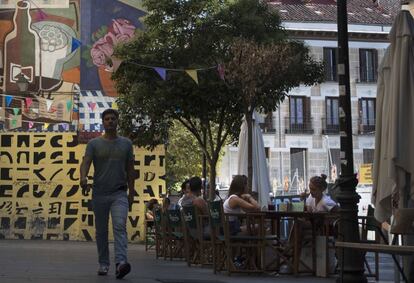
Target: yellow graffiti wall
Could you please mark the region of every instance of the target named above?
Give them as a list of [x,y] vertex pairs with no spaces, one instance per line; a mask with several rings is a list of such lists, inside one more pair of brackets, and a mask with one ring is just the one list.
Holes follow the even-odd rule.
[[[79,169],[86,145],[78,143],[76,133],[43,133],[0,133],[0,239],[42,239],[65,240],[83,240],[90,241],[94,240],[94,218],[91,205],[91,191],[80,188],[79,183]],[[135,183],[135,191],[134,202],[128,216],[127,225],[128,235],[130,242],[137,242],[143,240],[144,203],[152,198],[157,198],[166,191],[164,178],[165,170],[164,147],[159,147],[152,151],[135,147],[135,167],[138,177]],[[91,171],[88,178],[92,179]]]

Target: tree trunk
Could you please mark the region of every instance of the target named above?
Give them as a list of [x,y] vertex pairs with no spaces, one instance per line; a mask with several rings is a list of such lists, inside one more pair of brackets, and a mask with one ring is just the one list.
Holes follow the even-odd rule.
[[248,162],[247,166],[248,172],[248,185],[249,193],[253,192],[252,191],[252,187],[253,169],[253,162],[252,157],[253,148],[252,150],[253,143],[252,130],[253,124],[252,114],[249,110],[245,116],[248,128]]
[[209,161],[210,168],[210,172],[209,191],[209,195],[208,193],[209,198],[207,198],[211,201],[213,201],[215,198],[215,189],[216,185],[215,181],[216,177],[216,171],[217,159],[213,157],[213,158],[210,163]]

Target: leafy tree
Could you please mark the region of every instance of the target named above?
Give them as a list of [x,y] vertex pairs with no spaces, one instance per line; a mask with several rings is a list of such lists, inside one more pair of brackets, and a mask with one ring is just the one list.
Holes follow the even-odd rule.
[[[276,42],[281,44],[286,41],[286,34],[280,26],[280,20],[276,12],[262,1],[254,0],[227,1],[223,0],[195,0],[181,1],[159,0],[145,0],[144,3],[149,13],[145,19],[146,29],[133,41],[116,49],[116,56],[127,60],[113,76],[117,83],[117,89],[120,94],[119,105],[121,113],[121,127],[138,145],[152,147],[167,140],[168,129],[173,125],[173,121],[178,121],[193,135],[206,155],[210,170],[210,199],[214,196],[216,169],[222,147],[228,142],[236,141],[240,130],[242,116],[245,112],[245,97],[247,93],[260,97],[257,103],[250,103],[252,107],[275,110],[278,102],[283,99],[289,87],[280,82],[262,87],[262,91],[246,92],[246,84],[232,71],[239,72],[233,63],[237,61],[237,43],[244,39],[262,46]],[[171,69],[167,72],[167,80],[162,80],[155,71],[145,66],[158,66]],[[182,71],[186,69],[203,69],[198,72],[199,85]],[[297,85],[299,81],[287,76],[298,73],[290,72],[286,76],[266,75],[269,79],[280,78]],[[220,79],[216,68],[220,63],[224,63],[226,80]],[[255,64],[249,72],[258,72],[262,66]],[[298,50],[304,46],[297,43]],[[293,62],[288,59],[281,64]],[[272,67],[268,71],[280,70]],[[284,88],[277,88],[278,84],[282,84]],[[305,64],[301,64],[297,68],[303,68]],[[252,74],[248,79],[256,79]],[[292,61],[302,63],[299,59]]]

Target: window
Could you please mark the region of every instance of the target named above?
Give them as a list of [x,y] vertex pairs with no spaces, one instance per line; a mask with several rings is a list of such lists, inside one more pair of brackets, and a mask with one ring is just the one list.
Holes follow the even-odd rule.
[[374,149],[363,149],[363,163],[366,164],[373,164],[374,158]]
[[296,194],[300,194],[306,187],[307,182],[306,175],[306,149],[302,148],[290,148],[291,170],[291,182],[290,193]]
[[264,121],[259,123],[260,128],[261,128],[264,133],[274,133],[275,131],[274,127],[273,126],[273,114],[274,113],[270,112],[269,113],[268,112],[264,118]]
[[338,80],[337,71],[338,55],[337,48],[324,48],[323,52],[325,69],[325,80],[328,81],[336,81]]
[[290,133],[313,133],[311,122],[310,113],[310,98],[305,97],[301,96],[290,96],[290,100],[289,104],[290,110],[289,123],[288,128]]
[[367,133],[371,133],[375,131],[375,113],[376,109],[375,104],[375,98],[363,98],[359,100],[360,114],[360,133],[367,134]]
[[377,55],[377,50],[373,49],[360,49],[359,51],[360,69],[360,81],[363,82],[376,82],[377,80],[377,64],[378,66],[377,60],[378,62]]
[[325,134],[332,134],[339,133],[339,98],[337,97],[327,97],[326,100],[326,120],[324,124],[325,128],[324,130]]

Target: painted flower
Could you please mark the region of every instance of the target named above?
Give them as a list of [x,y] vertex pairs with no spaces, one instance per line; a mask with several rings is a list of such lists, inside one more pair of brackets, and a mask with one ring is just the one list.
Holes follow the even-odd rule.
[[93,63],[97,66],[106,66],[107,62],[107,58],[111,57],[113,53],[113,45],[108,43],[105,39],[106,38],[101,38],[93,44],[91,51],[91,56],[93,60]]

